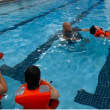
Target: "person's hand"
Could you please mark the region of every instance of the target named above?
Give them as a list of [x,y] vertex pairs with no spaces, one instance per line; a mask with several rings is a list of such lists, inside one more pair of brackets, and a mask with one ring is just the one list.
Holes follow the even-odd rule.
[[78,38],[71,38],[71,42],[72,41],[80,40]]
[[110,40],[110,36],[104,38],[108,39],[106,40]]
[[41,81],[45,81],[47,84],[51,85],[49,82],[43,79],[41,79]]

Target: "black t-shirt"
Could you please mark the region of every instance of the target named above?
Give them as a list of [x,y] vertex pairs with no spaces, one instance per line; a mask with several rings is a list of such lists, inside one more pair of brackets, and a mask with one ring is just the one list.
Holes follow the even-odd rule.
[[79,38],[79,33],[76,31],[80,31],[83,30],[78,28],[74,27],[76,28],[72,28],[72,30],[68,32],[63,31],[63,36],[70,38],[74,37]]

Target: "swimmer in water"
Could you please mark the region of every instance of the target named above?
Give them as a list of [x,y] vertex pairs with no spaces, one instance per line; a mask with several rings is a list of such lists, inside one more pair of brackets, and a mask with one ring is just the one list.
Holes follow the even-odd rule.
[[[75,32],[82,31],[91,31],[88,29],[81,29],[74,27],[75,28],[71,27],[70,23],[66,22],[64,22],[63,25],[63,30],[64,28],[63,33],[63,38],[67,40],[69,44],[70,43],[71,43],[78,40],[80,39],[76,37],[78,36],[75,36]],[[89,38],[87,42],[84,43],[86,43],[91,42],[89,40]],[[82,37],[81,38],[82,40]]]
[[90,29],[90,34],[93,34],[95,38],[96,37],[103,38],[110,40],[110,32],[108,31],[102,30],[104,29],[97,27],[99,26],[95,26],[93,25]]

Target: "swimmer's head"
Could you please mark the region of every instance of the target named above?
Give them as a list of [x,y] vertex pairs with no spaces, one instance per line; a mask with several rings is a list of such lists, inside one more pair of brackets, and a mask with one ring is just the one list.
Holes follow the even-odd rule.
[[95,34],[97,30],[101,29],[97,26],[95,26],[93,25],[90,29],[90,34]]
[[71,31],[72,28],[71,27],[70,23],[66,22],[65,23],[64,21],[63,26],[64,31]]
[[26,69],[25,74],[25,81],[27,84],[28,89],[30,90],[34,90],[38,88],[40,83],[40,70],[37,66],[31,65],[33,66],[30,66]]

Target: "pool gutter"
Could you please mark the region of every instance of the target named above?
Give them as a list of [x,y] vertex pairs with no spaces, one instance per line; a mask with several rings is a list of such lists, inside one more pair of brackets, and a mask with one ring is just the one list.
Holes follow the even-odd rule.
[[17,1],[18,0],[0,0],[0,4],[4,4],[5,3]]

